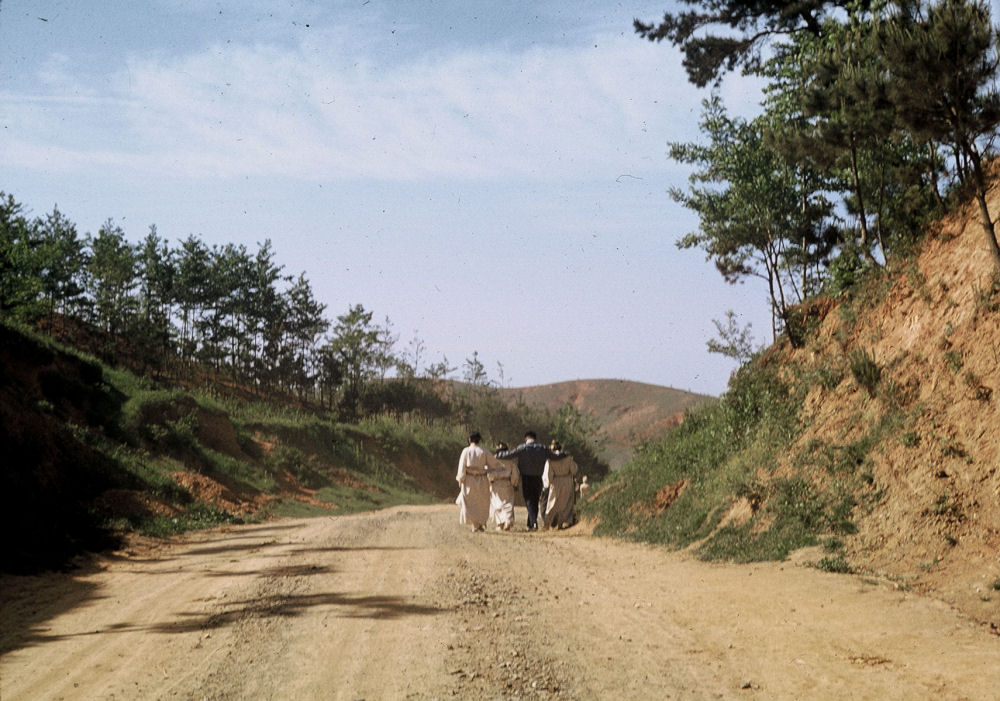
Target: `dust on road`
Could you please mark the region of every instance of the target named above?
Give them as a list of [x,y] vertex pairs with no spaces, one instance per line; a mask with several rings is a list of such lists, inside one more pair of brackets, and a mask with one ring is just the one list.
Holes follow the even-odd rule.
[[990,699],[1000,690],[1000,638],[942,603],[854,576],[828,574],[787,563],[712,565],[658,548],[590,537],[578,528],[556,533],[472,533],[457,525],[454,506],[401,507],[371,514],[282,521],[208,531],[119,554],[87,572],[1,579],[0,696],[4,699],[444,699],[449,698],[642,699]]

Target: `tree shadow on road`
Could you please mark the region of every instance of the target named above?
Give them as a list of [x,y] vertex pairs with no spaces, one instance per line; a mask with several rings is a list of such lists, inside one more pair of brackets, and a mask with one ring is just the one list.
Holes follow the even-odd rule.
[[99,585],[68,573],[48,573],[44,575],[17,576],[13,575],[0,577],[0,655],[31,645],[34,637],[43,629],[46,622],[66,612],[104,598],[98,594]]
[[[378,596],[361,596],[333,593],[302,595],[275,595],[250,601],[226,603],[222,612],[179,614],[177,619],[151,625],[123,622],[65,635],[47,634],[47,622],[73,610],[107,598],[102,592],[102,584],[89,577],[104,570],[109,562],[120,564],[138,576],[190,573],[195,569],[207,577],[295,578],[335,573],[334,566],[309,562],[298,564],[283,563],[247,570],[227,566],[221,557],[214,560],[213,555],[230,556],[233,564],[252,552],[255,559],[282,558],[326,553],[347,552],[413,550],[418,548],[379,546],[341,546],[289,548],[288,541],[277,539],[279,532],[300,527],[293,525],[266,524],[257,526],[242,526],[239,531],[216,534],[216,539],[207,542],[173,543],[169,550],[154,547],[103,553],[72,572],[0,576],[0,655],[19,649],[66,638],[129,631],[180,633],[224,627],[248,618],[289,617],[301,615],[308,607],[327,606],[337,610],[334,615],[353,618],[391,619],[411,615],[434,615],[445,610],[418,604],[400,597]],[[184,560],[207,556],[196,568]],[[275,547],[274,553],[262,552]]]
[[390,596],[355,595],[332,592],[298,595],[273,595],[251,600],[233,602],[227,605],[224,611],[210,614],[182,614],[186,619],[146,627],[150,632],[167,633],[177,633],[219,628],[252,618],[285,617],[298,617],[313,607],[330,607],[334,616],[349,618],[369,618],[377,620],[388,620],[411,616],[436,615],[447,612],[445,608],[420,604],[402,597]]
[[60,635],[47,634],[38,628],[25,634],[16,648],[24,647],[80,637],[130,632],[143,632],[163,634],[181,634],[215,630],[254,620],[273,618],[291,618],[301,616],[310,608],[329,607],[333,615],[346,618],[370,618],[374,620],[392,620],[410,616],[427,616],[447,613],[447,608],[424,605],[398,596],[362,596],[329,592],[302,595],[269,595],[257,599],[229,602],[219,611],[209,613],[203,612],[180,613],[175,620],[142,625],[125,622],[116,623],[92,630]]

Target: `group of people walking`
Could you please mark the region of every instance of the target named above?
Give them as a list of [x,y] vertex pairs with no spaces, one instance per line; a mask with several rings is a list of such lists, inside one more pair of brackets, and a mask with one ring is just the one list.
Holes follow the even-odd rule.
[[[528,431],[522,444],[510,451],[505,443],[497,444],[495,454],[480,447],[482,437],[477,431],[469,435],[469,444],[460,454],[457,477],[461,492],[455,502],[460,506],[459,522],[477,531],[485,530],[488,521],[494,521],[497,530],[507,531],[513,528],[515,491],[519,485],[527,508],[527,527],[529,531],[538,529],[540,516],[544,528],[564,528],[573,524],[576,495],[576,477],[580,469],[571,456],[563,452],[560,444],[554,441],[548,448],[538,442],[534,432]],[[543,506],[541,496],[546,489],[547,497]]]

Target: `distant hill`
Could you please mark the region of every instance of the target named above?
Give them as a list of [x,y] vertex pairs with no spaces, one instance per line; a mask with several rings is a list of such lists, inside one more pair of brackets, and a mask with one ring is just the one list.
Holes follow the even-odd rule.
[[542,406],[553,411],[569,402],[582,413],[592,415],[602,427],[606,438],[601,455],[615,471],[630,460],[636,443],[661,436],[669,427],[680,422],[686,409],[712,399],[708,396],[657,385],[616,379],[587,379],[518,388],[501,389],[501,396],[510,403],[516,403],[519,397],[525,404]]

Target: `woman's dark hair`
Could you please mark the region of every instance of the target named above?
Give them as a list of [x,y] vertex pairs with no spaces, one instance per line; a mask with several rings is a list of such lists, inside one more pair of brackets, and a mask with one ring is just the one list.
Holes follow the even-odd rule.
[[502,451],[504,451],[508,450],[508,444],[504,442],[498,442],[496,445],[496,450],[497,452]]
[[469,436],[469,442],[477,444],[482,440],[482,435],[478,432],[472,432]]

